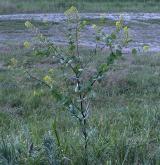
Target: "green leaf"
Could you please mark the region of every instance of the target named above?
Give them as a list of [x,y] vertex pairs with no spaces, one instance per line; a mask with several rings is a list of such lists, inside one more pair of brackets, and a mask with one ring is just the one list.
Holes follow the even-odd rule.
[[34,53],[35,56],[49,56],[50,54],[50,50],[46,49],[42,49],[38,50],[35,50]]
[[112,52],[107,59],[107,64],[109,65],[113,64],[115,59],[116,59],[116,54]]
[[59,135],[57,129],[57,123],[56,118],[52,124],[52,129],[55,135],[57,142],[58,146],[60,146],[60,140]]
[[60,91],[57,91],[59,90],[55,87],[52,87],[51,93],[54,98],[58,101],[61,101],[62,99],[62,93],[61,95]]
[[135,55],[137,54],[137,51],[134,47],[132,50],[132,54]]
[[116,39],[116,35],[117,34],[113,33],[112,32],[111,37],[114,41]]
[[119,49],[116,50],[116,55],[117,57],[121,57],[122,55],[122,51]]
[[108,66],[107,63],[102,63],[104,64],[101,64],[99,68],[99,72],[102,72],[103,73],[107,71],[108,70]]

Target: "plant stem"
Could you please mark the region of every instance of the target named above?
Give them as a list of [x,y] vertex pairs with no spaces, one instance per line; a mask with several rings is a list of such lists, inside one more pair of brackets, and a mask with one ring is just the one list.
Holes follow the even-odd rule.
[[[88,146],[88,141],[87,126],[87,121],[85,112],[86,112],[84,109],[84,100],[82,95],[80,91],[79,95],[80,101],[80,108],[83,119],[81,123],[80,121],[81,127],[82,125],[82,130],[84,138],[85,144],[84,143],[84,148],[85,152],[84,150],[85,154],[85,165],[89,164],[88,163],[88,154],[87,150]],[[77,77],[77,81],[79,92],[81,89],[80,83],[81,85],[81,83],[78,76]]]

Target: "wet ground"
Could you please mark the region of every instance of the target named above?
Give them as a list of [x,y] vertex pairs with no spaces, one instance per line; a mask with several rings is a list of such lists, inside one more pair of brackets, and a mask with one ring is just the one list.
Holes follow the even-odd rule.
[[[16,15],[0,15],[0,47],[2,51],[8,50],[11,45],[21,45],[26,40],[30,40],[33,38],[33,34],[28,32],[23,23],[27,20],[33,21],[35,25],[40,28],[41,31],[53,41],[59,44],[66,44],[65,34],[67,29],[65,23],[66,17],[62,14],[18,14]],[[160,52],[160,13],[102,13],[104,14],[98,13],[90,13],[86,14],[84,13],[80,15],[81,19],[85,19],[89,20],[96,21],[102,17],[106,18],[106,23],[104,29],[106,33],[110,33],[114,27],[114,22],[120,18],[120,16],[123,16],[125,23],[130,29],[130,34],[132,37],[133,41],[130,45],[130,47],[142,48],[145,45],[149,45],[150,51],[155,52]],[[89,47],[96,46],[93,37],[94,31],[89,24],[81,34],[80,44],[84,46]]]

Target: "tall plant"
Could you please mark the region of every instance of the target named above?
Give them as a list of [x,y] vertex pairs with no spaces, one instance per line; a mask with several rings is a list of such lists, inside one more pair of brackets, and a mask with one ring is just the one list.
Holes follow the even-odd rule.
[[[90,69],[90,61],[85,60],[86,58],[81,50],[80,41],[80,34],[81,30],[85,28],[88,24],[87,22],[80,19],[77,9],[75,7],[71,7],[70,9],[65,12],[68,27],[67,32],[67,36],[68,42],[67,46],[59,46],[55,44],[41,34],[39,30],[32,24],[28,21],[25,23],[26,27],[34,31],[37,35],[41,43],[40,46],[35,49],[36,54],[52,55],[53,57],[57,59],[57,65],[59,70],[61,74],[55,78],[55,74],[54,77],[51,72],[42,79],[35,77],[28,72],[30,76],[48,87],[50,91],[55,98],[58,103],[65,109],[70,112],[71,115],[76,118],[80,126],[80,130],[84,140],[84,146],[83,144],[84,152],[84,163],[87,165],[89,161],[88,157],[89,133],[90,127],[89,120],[89,111],[91,111],[91,102],[93,95],[93,91],[96,86],[97,81],[99,83],[102,79],[105,73],[109,71],[111,65],[118,59],[122,56],[123,49],[130,41],[128,33],[128,27],[124,25],[123,18],[116,22],[115,28],[110,34],[106,34],[102,26],[100,27],[95,25],[91,25],[95,32],[95,40],[96,45],[94,49],[95,51],[91,48],[92,50],[88,56],[94,59],[96,55],[98,48],[99,43],[103,43],[104,47],[108,48],[108,51],[106,53],[105,61],[102,62],[95,68],[93,73]],[[29,42],[25,42],[24,45],[27,49],[30,46]],[[59,146],[60,144],[57,133],[56,133]],[[59,80],[61,81],[55,81],[55,79]],[[50,69],[54,71],[54,68]]]

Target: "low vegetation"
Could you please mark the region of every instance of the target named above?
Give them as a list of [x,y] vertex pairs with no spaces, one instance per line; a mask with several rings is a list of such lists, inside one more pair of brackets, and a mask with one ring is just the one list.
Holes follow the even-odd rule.
[[117,0],[89,0],[68,0],[70,1],[62,0],[1,0],[0,3],[0,13],[19,13],[34,12],[38,13],[47,12],[63,12],[69,7],[73,5],[77,7],[81,12],[118,12],[122,11],[139,12],[159,12],[160,8],[160,2],[157,0],[132,0],[134,1],[129,0],[125,0],[121,1]]

